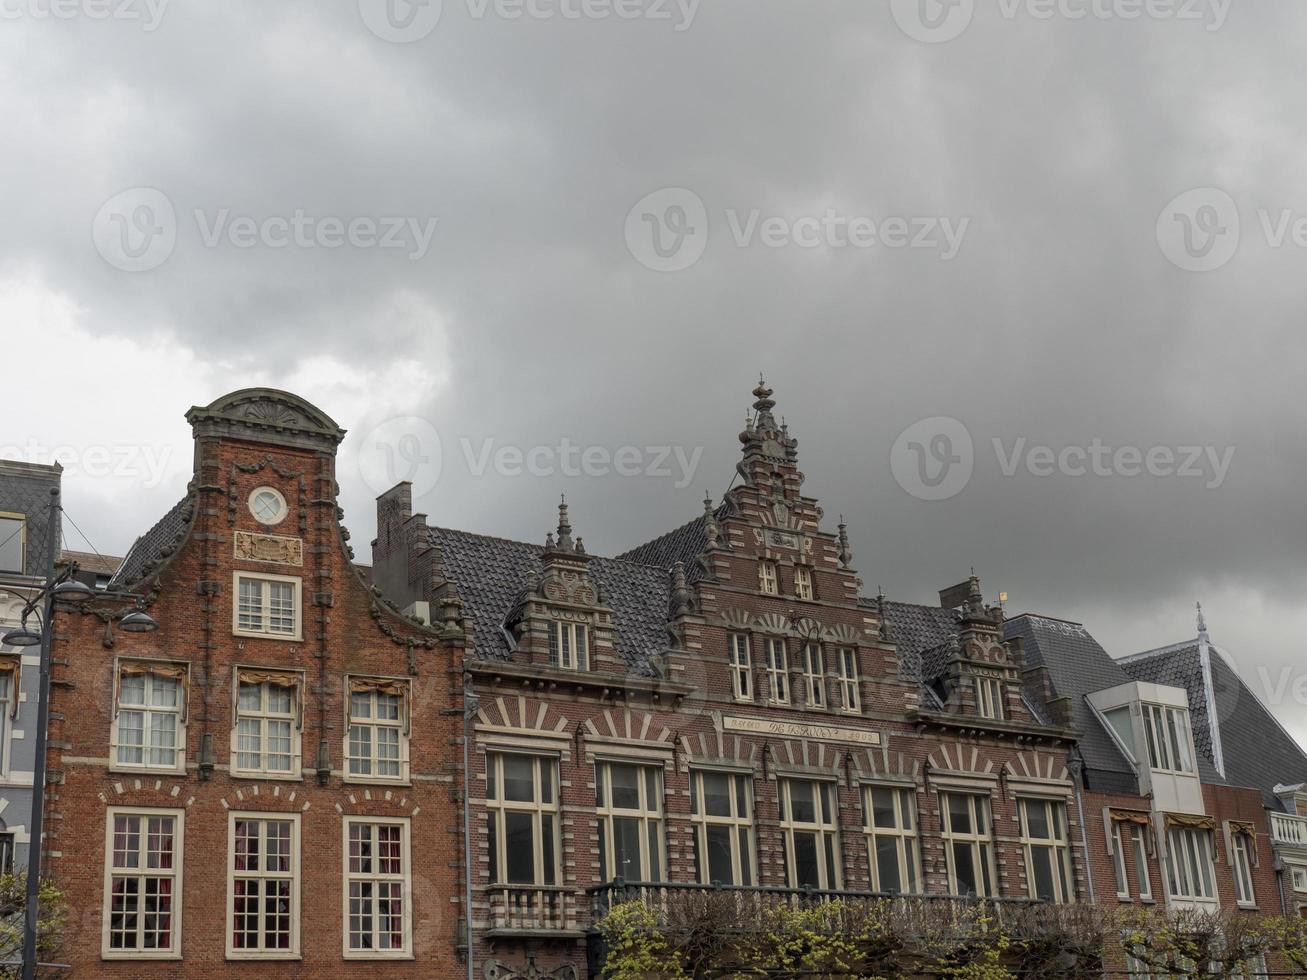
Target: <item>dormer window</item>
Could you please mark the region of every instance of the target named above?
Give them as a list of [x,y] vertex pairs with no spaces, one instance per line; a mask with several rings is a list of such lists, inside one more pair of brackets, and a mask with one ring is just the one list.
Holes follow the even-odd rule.
[[550,623],[549,643],[550,663],[555,666],[572,670],[588,670],[588,631],[585,624],[555,620]]
[[811,570],[805,566],[799,565],[794,568],[794,589],[796,598],[803,600],[813,600],[813,590]]
[[774,561],[762,560],[759,564],[759,588],[762,593],[772,595],[779,595],[779,583],[777,566]]
[[1143,708],[1145,733],[1149,757],[1149,764],[1152,769],[1167,772],[1190,774],[1195,771],[1194,766],[1191,737],[1187,709],[1144,703]]
[[979,676],[976,680],[976,702],[978,714],[984,718],[995,720],[1003,720],[1005,716],[1003,704],[1003,685],[998,679]]

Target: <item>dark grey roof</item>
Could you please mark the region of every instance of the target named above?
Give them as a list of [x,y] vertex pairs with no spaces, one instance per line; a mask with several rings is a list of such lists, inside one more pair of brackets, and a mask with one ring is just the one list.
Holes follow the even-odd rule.
[[[1208,684],[1204,669],[1204,656],[1198,640],[1145,652],[1122,660],[1122,666],[1133,679],[1186,689],[1189,699],[1192,731],[1199,754],[1200,772],[1215,766],[1214,738],[1219,738],[1225,771],[1224,783],[1261,789],[1267,805],[1279,808],[1280,804],[1271,791],[1275,785],[1307,782],[1307,753],[1286,731],[1238,675],[1227,652],[1208,641],[1206,661],[1210,671],[1212,696],[1209,703]],[[1215,726],[1211,714],[1210,703],[1215,703]]]
[[[884,601],[884,614],[889,628],[890,638],[897,646],[900,658],[900,674],[908,679],[929,680],[938,674],[929,672],[934,668],[925,663],[928,654],[946,644],[950,635],[958,632],[958,615],[954,610],[933,606],[891,601]],[[932,654],[930,658],[932,665],[937,658]]]
[[185,533],[193,515],[192,499],[188,496],[183,498],[175,505],[152,527],[136,540],[124,558],[121,565],[108,584],[111,589],[129,585],[154,570],[160,562],[172,555]]
[[23,557],[24,573],[28,577],[44,579],[49,576],[49,510],[51,498],[50,489],[60,487],[61,467],[6,460],[0,460],[0,511],[24,515],[26,547]]
[[[507,660],[512,652],[503,625],[522,598],[529,569],[540,570],[542,546],[444,528],[431,528],[429,542],[441,549],[444,574],[456,584],[466,614],[474,620],[475,656]],[[588,569],[600,591],[601,602],[613,609],[616,651],[634,671],[648,675],[655,673],[650,659],[665,650],[670,642],[665,630],[670,594],[670,579],[665,568],[618,559],[590,557]]]
[[[1025,613],[1004,622],[1005,638],[1021,638],[1028,668],[1047,668],[1054,697],[1068,697],[1071,725],[1081,733],[1080,747],[1085,763],[1087,784],[1093,789],[1108,792],[1136,793],[1137,783],[1132,766],[1089,706],[1085,695],[1128,683],[1131,679],[1081,624]],[[1026,690],[1026,699],[1040,706],[1042,692]]]

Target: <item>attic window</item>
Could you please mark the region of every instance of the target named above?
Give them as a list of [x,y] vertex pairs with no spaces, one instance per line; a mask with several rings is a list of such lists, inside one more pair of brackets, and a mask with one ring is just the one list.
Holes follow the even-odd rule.
[[565,669],[588,670],[588,631],[585,624],[555,620],[549,623],[549,651],[551,664]]
[[976,700],[978,713],[982,717],[994,720],[1004,720],[1003,694],[1002,682],[993,678],[977,677],[976,682]]

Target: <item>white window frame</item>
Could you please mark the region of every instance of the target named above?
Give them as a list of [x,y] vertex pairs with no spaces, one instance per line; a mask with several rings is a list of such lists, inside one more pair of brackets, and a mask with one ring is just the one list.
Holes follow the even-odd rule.
[[16,834],[11,831],[0,832],[0,874],[13,874],[15,870],[16,850]]
[[[640,760],[598,759],[595,764],[596,796],[596,815],[601,867],[600,881],[605,883],[619,877],[627,881],[659,882],[667,880],[668,874],[663,804],[664,766]],[[636,821],[638,837],[639,875],[619,874],[616,865],[616,841],[615,826],[617,820]],[[613,804],[612,774],[614,766],[635,769],[638,801],[636,808],[619,808]],[[652,867],[656,859],[658,868]]]
[[[343,756],[344,762],[343,778],[349,782],[407,784],[410,779],[411,686],[407,678],[374,678],[380,680],[392,680],[405,686],[404,694],[399,695],[398,717],[394,719],[379,718],[376,713],[378,697],[387,696],[376,690],[354,691],[351,682],[362,678],[356,675],[346,678],[346,715]],[[378,756],[379,730],[396,731],[398,748],[397,773],[393,775],[382,775],[377,772],[381,761]],[[369,730],[367,745],[371,748],[369,754],[364,756],[355,753],[356,741],[353,736],[356,728]],[[368,694],[370,715],[365,717],[354,715],[354,697],[358,694]],[[354,772],[355,762],[368,764],[370,772]]]
[[1194,759],[1194,749],[1188,709],[1184,708],[1144,702],[1141,707],[1149,765],[1154,771],[1192,776],[1196,771]]
[[1307,893],[1307,867],[1295,866],[1290,865],[1291,874],[1290,881],[1292,890],[1301,893]]
[[820,642],[809,641],[804,644],[802,652],[803,660],[803,677],[805,688],[805,707],[825,710],[828,706],[826,685],[825,652]]
[[549,622],[549,649],[551,664],[562,669],[584,671],[589,670],[589,632],[587,623],[569,620],[552,619]]
[[[13,512],[0,512],[0,519],[12,520],[18,522],[19,528],[16,533],[19,543],[20,567],[13,569],[0,568],[0,574],[26,575],[27,543],[27,536],[28,522],[26,514]],[[5,535],[2,540],[7,541],[10,535]]]
[[[1065,800],[1040,797],[1017,797],[1021,845],[1025,863],[1028,897],[1038,900],[1035,871],[1036,852],[1047,852],[1050,863],[1050,873],[1053,880],[1053,894],[1046,898],[1054,904],[1067,904],[1076,901],[1074,878],[1071,861],[1071,850],[1068,812]],[[1033,837],[1030,827],[1030,810],[1035,807],[1042,807],[1050,835],[1043,837]]]
[[[488,828],[492,847],[490,882],[491,887],[516,889],[557,887],[562,884],[560,789],[560,768],[558,756],[495,748],[486,752],[487,779],[486,808]],[[507,816],[509,812],[526,813],[532,816],[532,833],[535,846],[533,857],[533,882],[509,882],[507,876]],[[530,760],[532,764],[533,801],[506,800],[504,792],[504,759],[509,757]],[[553,854],[552,865],[548,865],[541,845],[544,839],[546,819],[549,823]],[[550,801],[543,800],[543,771],[549,771]]]
[[805,565],[794,565],[794,590],[796,598],[802,600],[814,600],[812,569]]
[[[781,827],[785,850],[787,886],[791,888],[804,887],[798,884],[795,841],[797,834],[814,834],[817,853],[818,891],[835,891],[841,889],[843,876],[842,855],[838,818],[838,783],[827,780],[798,777],[781,777],[778,781]],[[793,818],[793,789],[798,783],[811,784],[813,791],[814,821],[800,821]]]
[[1168,894],[1172,899],[1188,902],[1210,904],[1218,901],[1213,853],[1212,830],[1172,825],[1167,834],[1167,869],[1166,874]]
[[[226,859],[227,877],[227,900],[225,910],[225,945],[227,958],[235,960],[300,960],[301,842],[300,813],[265,811],[230,811],[229,815]],[[234,946],[235,886],[237,878],[262,882],[286,880],[290,881],[289,944],[288,949],[238,948]],[[235,868],[236,848],[235,830],[238,821],[259,822],[260,860],[266,858],[266,823],[290,822],[290,872],[270,872],[265,869],[237,872]],[[264,919],[264,898],[262,885],[258,902],[260,922]],[[260,944],[266,940],[262,924],[260,930]]]
[[759,583],[759,589],[762,594],[771,595],[779,595],[779,572],[777,563],[773,560],[760,558],[758,567]]
[[857,647],[839,647],[837,651],[838,682],[840,694],[840,711],[851,714],[861,714],[860,682]]
[[[923,881],[918,858],[918,841],[915,790],[896,785],[876,784],[864,784],[862,788],[862,801],[871,890],[875,892],[889,892],[882,879],[878,840],[887,839],[894,843],[898,881],[905,886],[897,893],[905,895],[921,894]],[[875,796],[890,793],[894,818],[894,825],[878,824],[876,820]]]
[[[189,665],[170,662],[154,662],[129,659],[117,661],[114,668],[113,718],[111,728],[109,767],[111,771],[180,773],[185,771],[187,747],[187,700],[189,689]],[[147,668],[157,666],[161,671],[181,669],[184,673],[180,679],[165,678],[177,685],[177,704],[172,707],[150,704],[156,673],[147,671],[142,703],[123,705],[122,700],[124,675],[122,671],[126,664]],[[174,760],[172,764],[153,764],[149,762],[152,736],[155,730],[154,717],[165,715],[174,715]],[[125,744],[122,740],[122,716],[124,711],[142,715],[142,740],[139,746]],[[118,757],[121,749],[139,747],[142,751],[142,762],[124,762]]]
[[[289,509],[285,496],[275,487],[263,485],[252,490],[247,499],[247,507],[250,513],[261,526],[268,527],[273,527],[282,523],[288,515]],[[275,497],[278,504],[277,516],[269,520],[264,519],[255,511],[255,501],[258,496],[265,493],[270,493]]]
[[754,701],[750,640],[750,636],[746,633],[733,632],[728,635],[728,644],[733,698],[738,701]]
[[[357,960],[414,959],[412,934],[413,902],[411,844],[411,822],[409,818],[387,818],[345,815],[342,821],[342,951],[344,959]],[[370,883],[375,888],[369,902],[372,937],[374,941],[380,934],[378,911],[381,899],[374,892],[378,884],[399,884],[403,941],[402,948],[352,948],[353,931],[351,925],[351,886],[355,883]],[[376,830],[381,827],[398,827],[400,831],[400,854],[401,870],[400,874],[384,873],[378,867],[379,857]],[[369,872],[351,870],[351,827],[372,827],[371,836],[373,869]]]
[[975,681],[975,692],[977,711],[980,717],[990,720],[1005,721],[1006,715],[1004,700],[1004,682],[997,678],[982,676],[976,676]]
[[791,703],[789,688],[788,655],[787,645],[784,638],[764,637],[765,660],[765,668],[768,680],[768,702],[777,705],[787,705]]
[[[300,577],[241,571],[234,571],[232,582],[232,633],[237,636],[293,642],[302,641],[303,623],[303,583]],[[269,589],[263,587],[261,613],[263,628],[241,627],[240,622],[240,590],[242,581],[258,582],[267,585],[271,583],[287,583],[293,585],[294,627],[292,632],[275,632],[270,629],[270,606]]]
[[[977,880],[977,897],[989,898],[998,896],[998,882],[995,865],[995,851],[992,802],[988,791],[943,790],[939,794],[941,838],[945,849],[949,894],[955,896],[961,895],[955,864],[955,846],[969,848]],[[967,800],[969,830],[953,830],[949,803],[954,796]],[[979,828],[983,821],[983,833]]]
[[17,662],[15,669],[0,671],[0,687],[5,688],[3,697],[0,697],[0,777],[9,777],[12,761],[12,743],[13,715],[20,693],[18,689],[21,683],[21,659],[14,658]]
[[1143,901],[1152,901],[1151,879],[1147,861],[1147,851],[1144,827],[1137,823],[1112,819],[1111,826],[1114,873],[1116,880],[1116,895],[1119,900],[1130,901],[1135,897],[1131,890],[1126,861],[1126,849],[1128,845],[1135,866],[1139,897]]
[[1131,825],[1131,851],[1135,861],[1139,890],[1139,896],[1141,900],[1152,901],[1153,893],[1151,885],[1151,876],[1148,863],[1148,847],[1146,835],[1151,830],[1137,823]]
[[1253,843],[1244,832],[1233,832],[1229,834],[1230,848],[1230,863],[1232,876],[1235,888],[1236,902],[1240,907],[1255,907],[1256,899],[1253,876]]
[[[690,773],[691,793],[691,819],[695,845],[696,874],[699,884],[713,884],[708,856],[708,828],[726,828],[730,839],[732,863],[732,881],[721,884],[749,887],[757,884],[753,811],[752,777],[736,771],[705,769],[692,769]],[[711,775],[729,780],[730,815],[708,814],[704,794],[704,780]]]
[[[260,690],[260,707],[256,710],[243,709],[240,704],[241,668],[233,669],[232,715],[233,719],[230,742],[230,770],[233,776],[283,780],[302,780],[302,706],[301,699],[304,681],[302,673],[291,671],[275,671],[294,675],[295,683],[290,686],[264,681],[257,683]],[[285,770],[268,768],[268,729],[271,722],[289,722],[290,738],[290,753],[289,768]],[[240,765],[240,755],[247,754],[240,749],[240,727],[242,721],[255,721],[259,726],[259,766],[253,768]],[[277,687],[290,691],[290,714],[269,711],[268,706],[268,687]]]
[[[101,958],[107,960],[177,960],[181,958],[182,914],[183,904],[184,809],[134,807],[111,807],[106,810],[103,876]],[[172,882],[172,921],[170,933],[171,945],[167,948],[111,948],[110,943],[113,880],[116,871],[123,871],[116,877],[153,878],[170,878]],[[118,816],[139,818],[142,822],[140,836],[142,848],[137,851],[138,858],[144,855],[148,839],[148,819],[153,818],[173,819],[172,839],[173,869],[114,868],[114,821]],[[137,911],[137,935],[139,939],[145,913]],[[143,897],[143,887],[137,894]]]

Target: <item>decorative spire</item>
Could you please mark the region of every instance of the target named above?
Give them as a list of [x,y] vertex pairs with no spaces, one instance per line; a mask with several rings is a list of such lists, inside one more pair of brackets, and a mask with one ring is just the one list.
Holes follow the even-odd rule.
[[878,585],[877,604],[877,614],[879,626],[879,636],[881,640],[890,640],[890,627],[885,610],[885,605],[886,597],[881,586]]
[[673,565],[673,614],[678,617],[690,613],[689,591],[684,566],[680,560]]
[[720,546],[720,530],[716,520],[715,510],[710,496],[705,491],[704,506],[705,528],[708,549],[714,549]]
[[557,531],[556,550],[570,552],[575,550],[572,538],[572,529],[569,519],[565,495],[560,495],[559,520]]
[[846,568],[850,566],[852,559],[852,554],[846,525],[841,514],[838,525],[838,536],[839,548],[838,557],[842,565]]
[[746,419],[745,427],[739,437],[744,447],[745,459],[762,458],[770,462],[783,462],[794,464],[797,460],[797,440],[790,437],[785,426],[777,423],[772,411],[776,404],[772,397],[773,392],[760,374],[759,384],[752,392],[754,397],[753,414]]
[[1204,637],[1207,633],[1207,626],[1200,601],[1196,604],[1197,614],[1197,626],[1200,637]]

